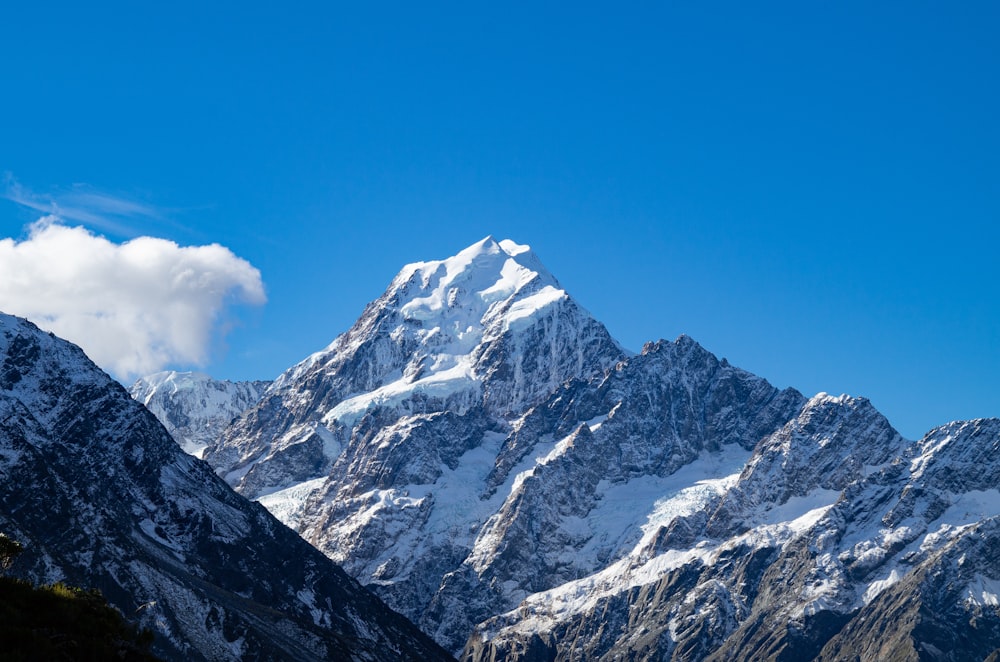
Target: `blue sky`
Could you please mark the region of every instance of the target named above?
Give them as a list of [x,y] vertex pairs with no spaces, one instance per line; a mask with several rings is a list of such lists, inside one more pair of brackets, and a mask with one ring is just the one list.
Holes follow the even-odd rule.
[[[629,5],[544,3],[252,3],[41,3],[7,6],[0,30],[2,69],[0,236],[26,243],[37,218],[49,214],[117,244],[142,236],[164,238],[180,247],[222,244],[230,288],[222,303],[202,369],[221,378],[271,378],[345,330],[405,262],[446,257],[488,234],[530,244],[567,290],[633,351],[649,340],[687,333],[713,352],[784,387],[868,396],[907,437],[952,419],[1000,415],[1000,127],[1000,5],[990,2],[633,3]],[[237,257],[259,269],[268,301],[263,306],[241,275]]]

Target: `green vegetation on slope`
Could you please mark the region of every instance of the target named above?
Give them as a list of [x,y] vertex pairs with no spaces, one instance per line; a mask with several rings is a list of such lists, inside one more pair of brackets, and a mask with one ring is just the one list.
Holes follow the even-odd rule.
[[38,660],[94,662],[108,660],[123,660],[129,662],[151,662],[158,659],[148,652],[154,635],[148,630],[139,631],[136,627],[126,622],[120,613],[109,605],[97,590],[86,591],[59,583],[49,586],[36,587],[22,580],[0,577],[0,659],[4,662],[25,662]]

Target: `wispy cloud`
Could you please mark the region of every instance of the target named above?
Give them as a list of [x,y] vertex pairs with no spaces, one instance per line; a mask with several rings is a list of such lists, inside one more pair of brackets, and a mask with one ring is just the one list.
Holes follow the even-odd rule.
[[5,173],[3,180],[3,189],[0,197],[41,213],[46,216],[52,216],[62,221],[82,223],[94,228],[123,235],[137,234],[129,221],[148,219],[163,220],[163,214],[159,208],[120,196],[94,190],[87,185],[79,184],[65,190],[58,190],[48,193],[40,193],[30,190],[15,179],[11,173]]

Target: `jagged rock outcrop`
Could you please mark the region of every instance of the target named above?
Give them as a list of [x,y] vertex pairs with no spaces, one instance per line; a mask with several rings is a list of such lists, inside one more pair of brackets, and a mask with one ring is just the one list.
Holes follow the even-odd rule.
[[449,655],[263,509],[233,492],[206,464],[183,452],[160,423],[119,385],[89,361],[79,348],[44,332],[24,320],[0,314],[0,529],[25,546],[10,572],[38,583],[60,581],[101,590],[111,604],[155,633],[155,653],[174,660],[447,659]]

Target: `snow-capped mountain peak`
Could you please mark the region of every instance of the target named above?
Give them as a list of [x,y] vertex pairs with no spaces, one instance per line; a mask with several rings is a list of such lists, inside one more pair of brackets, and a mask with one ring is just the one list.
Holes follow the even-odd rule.
[[[821,393],[809,400],[793,389],[780,389],[716,356],[687,336],[647,343],[639,355],[628,354],[561,287],[528,247],[488,237],[447,259],[407,264],[346,333],[286,373],[208,449],[206,460],[239,491],[267,508],[463,660],[609,659],[888,659],[911,644],[944,651],[966,646],[970,659],[985,659],[1000,643],[1000,553],[1000,522],[998,516],[1000,420],[979,420],[943,426],[916,443],[903,438],[866,398]],[[938,627],[917,626],[916,611],[943,614]]]
[[[567,294],[528,246],[487,237],[447,259],[412,263],[401,270],[380,298],[369,304],[353,327],[326,347],[285,372],[272,385],[261,407],[289,412],[291,417],[280,425],[281,432],[232,432],[240,438],[238,457],[235,446],[224,441],[217,450],[228,457],[211,459],[232,482],[264,480],[251,463],[266,462],[294,446],[297,452],[315,446],[308,464],[294,481],[284,472],[274,473],[249,493],[257,495],[308,477],[317,478],[349,443],[352,432],[368,414],[387,410],[413,412],[449,411],[461,414],[480,406],[503,418],[513,418],[570,378],[590,378],[612,367],[627,354],[599,323]],[[255,426],[256,414],[252,414],[247,427]]]
[[[403,267],[380,298],[370,304],[354,326],[336,339],[325,349],[310,356],[279,377],[274,386],[279,389],[320,366],[328,365],[332,357],[355,354],[378,335],[386,335],[393,345],[379,357],[382,368],[372,381],[353,390],[362,392],[386,386],[388,393],[411,392],[410,385],[422,380],[417,389],[429,388],[433,393],[474,390],[479,376],[472,368],[476,352],[486,342],[526,329],[543,317],[551,315],[570,301],[569,296],[529,247],[507,239],[497,241],[489,236],[446,259],[415,262]],[[585,311],[574,303],[572,307],[593,324],[597,324]],[[408,358],[407,365],[398,365]]]
[[394,280],[386,294],[403,322],[420,327],[418,334],[428,347],[437,349],[436,354],[454,355],[466,353],[491,334],[496,336],[510,330],[513,325],[526,326],[547,307],[569,298],[556,279],[549,273],[527,245],[521,245],[509,240],[496,241],[490,236],[447,259],[413,263],[403,268]]
[[[453,287],[461,287],[471,292],[482,293],[484,299],[496,300],[508,296],[537,277],[546,285],[558,286],[557,282],[527,245],[520,245],[510,240],[495,241],[492,237],[487,237],[451,257],[441,260],[415,262],[404,266],[392,283],[396,287],[405,287],[416,282],[425,293],[429,288],[434,294],[445,294]],[[437,299],[433,303],[441,304],[441,300]]]

